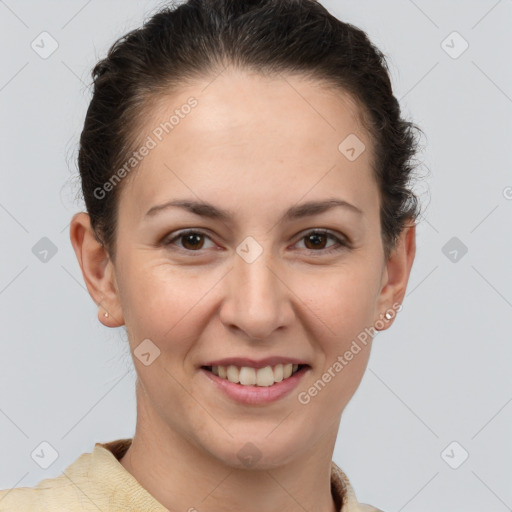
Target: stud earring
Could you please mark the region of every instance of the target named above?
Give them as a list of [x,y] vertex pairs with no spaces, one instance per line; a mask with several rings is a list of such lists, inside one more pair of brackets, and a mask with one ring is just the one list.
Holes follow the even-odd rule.
[[108,318],[109,317],[109,313],[107,312],[106,312],[103,314],[105,315],[103,316]]

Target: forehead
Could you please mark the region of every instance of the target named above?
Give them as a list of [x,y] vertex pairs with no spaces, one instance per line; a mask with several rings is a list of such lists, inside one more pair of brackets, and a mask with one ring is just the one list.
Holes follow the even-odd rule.
[[[153,105],[142,130],[142,140],[152,139],[154,146],[142,160],[133,176],[126,185],[128,194],[136,194],[144,207],[161,199],[169,199],[167,185],[194,193],[213,192],[229,184],[235,194],[278,187],[303,195],[305,187],[312,188],[320,178],[327,187],[344,182],[346,187],[362,187],[365,180],[371,181],[370,162],[370,139],[361,122],[361,113],[355,101],[350,95],[339,89],[328,88],[325,84],[294,75],[264,76],[260,74],[229,69],[220,74],[192,83],[171,95],[161,97]],[[341,152],[340,144],[354,136],[366,148],[356,160],[351,161]]]

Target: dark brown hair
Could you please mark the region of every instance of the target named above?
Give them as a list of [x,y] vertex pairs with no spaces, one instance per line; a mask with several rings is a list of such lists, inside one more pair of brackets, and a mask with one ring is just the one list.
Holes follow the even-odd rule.
[[419,127],[401,118],[400,104],[393,94],[384,54],[372,44],[364,32],[351,24],[340,21],[314,0],[189,0],[183,4],[163,6],[138,29],[128,32],[113,44],[106,57],[97,63],[92,72],[94,88],[80,140],[78,163],[84,199],[97,240],[104,245],[114,261],[118,202],[122,183],[105,193],[98,193],[137,147],[140,127],[157,100],[181,88],[192,80],[216,75],[229,65],[269,74],[291,73],[314,79],[350,94],[360,108],[361,118],[370,135],[373,147],[372,164],[381,199],[380,215],[383,246],[386,259],[408,220],[416,221],[419,215],[419,202],[411,187],[414,166],[411,160],[417,150]]

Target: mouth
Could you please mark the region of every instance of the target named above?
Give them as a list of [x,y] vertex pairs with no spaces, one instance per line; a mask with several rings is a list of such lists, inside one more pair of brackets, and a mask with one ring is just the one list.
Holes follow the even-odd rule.
[[291,378],[296,374],[311,367],[306,364],[280,363],[275,365],[258,368],[247,366],[223,365],[202,366],[201,368],[226,381],[243,386],[262,387],[270,387],[276,384]]
[[200,372],[207,378],[205,382],[214,389],[229,399],[245,406],[265,406],[283,399],[291,394],[305,377],[312,367],[299,361],[289,362],[291,360],[280,357],[258,361],[243,359],[234,359],[208,362],[211,364],[199,367]]

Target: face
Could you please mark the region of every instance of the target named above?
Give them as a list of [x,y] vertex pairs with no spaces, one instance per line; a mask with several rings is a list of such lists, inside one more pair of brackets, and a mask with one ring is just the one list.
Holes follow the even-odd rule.
[[[115,292],[106,301],[125,324],[142,393],[137,397],[160,425],[189,440],[194,447],[229,465],[240,466],[243,450],[255,451],[262,468],[287,463],[336,435],[342,411],[358,387],[368,362],[372,337],[362,336],[397,299],[388,283],[389,275],[383,253],[379,215],[379,192],[370,167],[371,141],[359,120],[357,107],[347,95],[299,77],[267,78],[255,74],[226,70],[219,77],[198,82],[156,105],[142,137],[150,136],[155,144],[123,184],[118,213],[117,256],[112,268]],[[275,367],[276,362],[300,364],[298,373],[276,384],[250,387],[227,382],[222,369],[204,369],[232,358],[246,358],[232,366]],[[338,146],[349,136],[358,138],[366,147],[356,158]],[[280,369],[273,373],[243,369],[244,378],[279,379]],[[157,128],[177,110],[181,112],[169,134]],[[161,206],[178,200],[190,206]],[[197,101],[192,108],[183,107],[192,96]],[[207,203],[210,207],[192,207],[190,203]],[[325,205],[305,208],[311,202]]]

